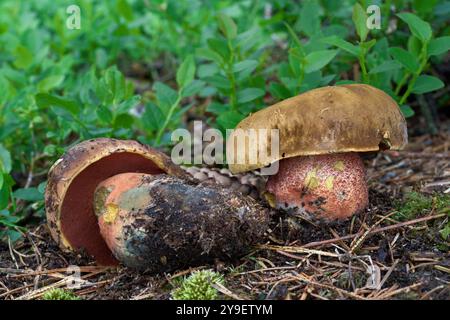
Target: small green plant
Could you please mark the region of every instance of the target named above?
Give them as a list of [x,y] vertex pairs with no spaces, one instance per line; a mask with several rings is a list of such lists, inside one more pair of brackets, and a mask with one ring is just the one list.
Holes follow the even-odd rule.
[[43,294],[42,299],[45,300],[81,300],[81,298],[74,294],[72,291],[66,290],[59,288],[55,288],[47,291]]
[[219,34],[207,40],[207,46],[196,50],[197,56],[207,61],[199,69],[199,77],[208,85],[203,94],[214,98],[213,102],[208,105],[206,111],[214,115],[217,127],[224,130],[233,128],[248,114],[262,107],[262,98],[265,94],[265,81],[263,77],[258,71],[258,67],[264,60],[264,51],[256,47],[262,43],[260,28],[256,27],[251,28],[244,32],[239,33],[238,27],[234,20],[225,14],[218,14],[218,24]]
[[164,135],[170,129],[178,128],[181,124],[181,118],[183,114],[193,106],[192,102],[182,107],[181,103],[183,99],[196,94],[204,88],[204,82],[199,80],[194,80],[196,69],[195,61],[193,56],[189,55],[180,65],[176,73],[176,82],[179,90],[175,90],[169,86],[161,82],[155,82],[153,89],[155,97],[146,103],[146,108],[142,118],[142,128],[147,134],[148,139],[147,143],[157,146],[170,144],[170,135]]
[[216,283],[223,284],[224,282],[222,275],[219,274],[210,270],[202,270],[193,273],[188,277],[183,279],[179,287],[172,292],[173,299],[178,300],[213,300],[217,299],[218,291],[211,285]]

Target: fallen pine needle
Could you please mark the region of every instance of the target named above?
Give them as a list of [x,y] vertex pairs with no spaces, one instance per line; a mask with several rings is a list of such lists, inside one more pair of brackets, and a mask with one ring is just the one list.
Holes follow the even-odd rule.
[[[367,234],[367,236],[382,232],[399,228],[431,220],[436,219],[447,216],[448,215],[445,213],[440,214],[419,218],[412,220],[404,222],[398,223],[394,225],[387,226],[374,229]],[[361,233],[352,234],[340,237],[321,241],[317,241],[308,243],[298,248],[310,248],[323,246],[327,246],[343,240],[347,240],[352,239],[362,234]]]

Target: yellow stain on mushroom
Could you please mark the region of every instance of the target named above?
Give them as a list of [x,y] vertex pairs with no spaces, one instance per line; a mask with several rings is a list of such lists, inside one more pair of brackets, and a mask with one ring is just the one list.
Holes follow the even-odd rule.
[[103,215],[103,218],[104,222],[110,224],[114,222],[117,217],[119,210],[118,206],[116,204],[110,203],[106,205],[105,211]]
[[268,192],[264,192],[263,195],[266,200],[272,208],[275,208],[276,206],[276,198],[274,194]]
[[344,162],[340,160],[341,161],[336,161],[335,165],[334,163],[334,168],[339,171],[343,171],[345,167]]
[[330,176],[326,178],[325,182],[325,186],[328,190],[332,190],[333,189],[334,177],[335,176]]
[[314,169],[308,172],[305,179],[305,186],[308,188],[312,189],[317,188],[320,184],[319,180],[317,176],[317,170],[315,167]]

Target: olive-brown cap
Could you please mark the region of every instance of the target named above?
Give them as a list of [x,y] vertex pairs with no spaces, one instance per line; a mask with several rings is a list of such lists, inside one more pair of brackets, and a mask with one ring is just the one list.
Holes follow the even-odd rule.
[[[369,85],[361,84],[348,84],[350,85],[331,86],[318,88],[285,100],[252,114],[239,123],[235,130],[227,140],[227,156],[232,148],[235,155],[243,152],[245,156],[241,161],[229,161],[229,168],[234,174],[264,167],[284,158],[309,155],[316,155],[333,153],[377,151],[381,149],[401,149],[407,144],[407,130],[405,118],[397,104],[389,95],[382,91]],[[271,138],[259,139],[259,143],[245,143],[245,150],[238,150],[236,142],[248,133],[250,129],[267,129],[269,135],[271,129],[279,129],[279,152],[271,154]]]
[[83,250],[95,258],[98,263],[104,265],[112,265],[117,263],[107,246],[100,233],[96,217],[93,208],[93,199],[95,190],[98,184],[108,178],[121,173],[130,172],[153,174],[165,173],[179,177],[187,177],[186,173],[179,167],[172,163],[169,157],[158,151],[135,141],[99,138],[82,142],[69,149],[50,169],[45,195],[45,204],[48,224],[52,236],[62,249],[69,250]]

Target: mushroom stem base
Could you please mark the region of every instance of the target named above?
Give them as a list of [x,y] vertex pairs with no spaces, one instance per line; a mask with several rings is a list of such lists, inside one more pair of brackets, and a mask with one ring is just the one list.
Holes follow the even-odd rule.
[[342,153],[338,154],[296,157],[281,160],[278,175],[270,176],[265,189],[273,196],[277,207],[294,211],[308,218],[316,218],[328,220],[345,219],[363,210],[368,204],[368,190],[366,185],[364,165],[358,153]]

